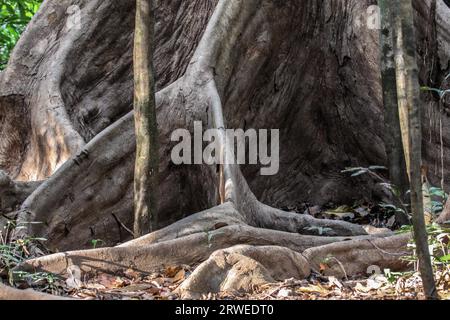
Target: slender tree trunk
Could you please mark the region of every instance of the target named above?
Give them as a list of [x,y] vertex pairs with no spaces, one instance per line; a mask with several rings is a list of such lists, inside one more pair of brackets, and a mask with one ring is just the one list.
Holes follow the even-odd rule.
[[[409,118],[408,103],[406,93],[406,67],[402,49],[404,45],[404,41],[402,32],[396,32],[394,36],[394,49],[395,51],[394,56],[396,71],[397,94],[399,113],[399,118],[401,130],[404,153],[408,175],[410,172],[410,156],[409,133]],[[401,30],[401,20],[398,11],[398,1],[388,1],[389,5],[389,10],[393,15],[392,20],[396,31]]]
[[[394,43],[393,22],[391,8],[389,4],[390,0],[380,0],[379,4],[381,11],[382,26],[380,35],[381,43],[381,68],[384,109],[386,130],[385,137],[385,141],[388,158],[390,179],[393,184],[398,188],[401,194],[401,198],[405,198],[409,188],[409,184],[404,152],[404,148],[400,123],[398,99],[396,83],[396,77],[394,49]],[[409,224],[407,213],[402,214],[397,214],[397,222],[403,225]]]
[[416,48],[414,22],[414,13],[411,0],[396,1],[389,1],[393,7],[391,7],[393,13],[395,17],[395,23],[396,37],[395,44],[397,71],[399,103],[402,109],[407,107],[408,131],[408,137],[407,158],[411,189],[411,207],[413,218],[414,236],[419,263],[419,267],[423,282],[425,294],[428,299],[438,299],[434,278],[429,251],[428,240],[424,216],[422,182],[422,138],[421,125],[420,94],[417,62],[416,59]]
[[137,0],[136,13],[134,56],[134,100],[135,122],[137,151],[136,155],[134,188],[135,208],[134,235],[138,237],[155,230],[158,226],[156,190],[158,179],[158,151],[156,111],[155,100],[155,84],[153,62],[154,28],[154,15],[152,5],[152,0]]

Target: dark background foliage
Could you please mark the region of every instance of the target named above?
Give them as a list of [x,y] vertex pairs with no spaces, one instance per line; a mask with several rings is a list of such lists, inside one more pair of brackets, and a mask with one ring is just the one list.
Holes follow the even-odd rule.
[[12,50],[26,26],[40,6],[42,0],[0,0],[0,70],[5,68]]

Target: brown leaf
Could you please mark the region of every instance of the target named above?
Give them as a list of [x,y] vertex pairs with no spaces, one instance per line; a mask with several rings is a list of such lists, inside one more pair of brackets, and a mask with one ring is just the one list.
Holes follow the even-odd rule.
[[147,284],[143,283],[145,284],[135,284],[122,288],[118,289],[118,291],[123,292],[134,292],[145,291],[154,288],[152,285]]
[[114,282],[114,284],[113,282],[114,287],[119,288],[121,288],[127,285],[128,283],[125,279],[118,277],[117,277]]
[[328,265],[322,263],[320,264],[319,265],[320,272],[322,272],[328,269],[329,268]]
[[185,269],[181,269],[173,278],[173,282],[176,283],[180,282],[185,280],[186,274],[184,270]]
[[147,292],[153,295],[159,295],[161,291],[161,288],[153,287],[152,287],[148,289]]
[[106,288],[111,288],[116,286],[116,277],[106,274],[102,274],[97,277],[97,278],[93,280],[93,282],[103,286]]
[[167,267],[165,271],[165,275],[170,278],[174,278],[182,268],[179,266],[173,267],[175,266],[169,266],[171,267]]
[[[91,289],[99,290],[103,290],[107,288],[103,285],[98,283],[88,283],[86,286],[86,288]],[[90,292],[89,294],[91,294]]]
[[124,272],[125,276],[126,276],[131,279],[137,279],[141,278],[141,274],[137,272],[132,269],[128,269]]
[[450,292],[446,291],[448,292],[441,292],[440,295],[441,299],[444,300],[450,300]]
[[357,283],[356,287],[355,285],[355,290],[362,293],[369,293],[372,289],[373,288],[367,287],[365,286],[360,283]]
[[321,286],[319,285],[312,285],[308,287],[302,287],[298,289],[299,292],[306,293],[314,293],[327,294],[330,292]]

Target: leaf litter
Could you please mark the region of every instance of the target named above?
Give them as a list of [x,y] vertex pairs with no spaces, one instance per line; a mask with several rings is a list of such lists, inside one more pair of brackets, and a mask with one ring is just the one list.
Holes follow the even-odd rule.
[[[404,273],[391,273],[387,271],[385,275],[376,274],[368,278],[354,278],[346,280],[342,280],[335,277],[326,277],[314,272],[308,279],[303,280],[289,279],[282,281],[254,287],[254,291],[250,293],[240,292],[232,292],[210,293],[202,297],[203,300],[423,300],[421,279],[419,273],[414,272]],[[70,287],[65,280],[54,283],[58,286],[58,292],[52,291],[52,293],[79,299],[92,300],[176,300],[181,298],[175,291],[192,272],[195,267],[187,266],[172,266],[151,274],[142,274],[130,269],[120,274],[113,275],[101,273],[89,276],[79,282],[76,287]],[[450,273],[437,272],[436,277],[438,285],[438,291],[442,299],[450,299]],[[39,286],[33,289],[39,290]]]

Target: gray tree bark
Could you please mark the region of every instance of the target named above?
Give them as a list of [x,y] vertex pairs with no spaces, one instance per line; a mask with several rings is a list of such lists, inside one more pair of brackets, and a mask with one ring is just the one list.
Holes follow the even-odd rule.
[[[133,118],[133,74],[132,62],[135,1],[73,0],[50,1],[46,0],[18,44],[8,67],[0,76],[0,115],[9,122],[1,126],[0,165],[14,180],[31,181],[45,179],[44,183],[23,202],[18,213],[19,222],[39,221],[17,235],[45,237],[45,246],[58,251],[89,248],[91,239],[102,239],[109,248],[56,254],[28,262],[20,268],[37,267],[63,275],[68,264],[78,264],[86,273],[92,267],[113,271],[128,264],[148,272],[162,264],[215,262],[207,258],[216,250],[226,250],[220,254],[247,257],[270,269],[272,264],[256,249],[230,247],[241,245],[279,247],[266,250],[286,260],[302,263],[301,277],[308,266],[312,269],[320,257],[333,253],[355,274],[363,272],[377,260],[394,271],[405,267],[396,257],[405,250],[409,237],[393,238],[388,235],[368,235],[364,227],[342,221],[326,220],[276,209],[306,204],[348,203],[365,198],[376,201],[378,195],[372,192],[373,182],[364,178],[356,181],[340,173],[346,166],[386,165],[379,55],[379,31],[369,29],[364,23],[367,9],[373,1],[223,0],[155,0],[156,38],[155,64],[157,121],[165,125],[159,128],[160,179],[157,192],[160,225],[165,228],[130,242],[128,231],[133,224],[133,182],[136,142]],[[280,174],[261,178],[258,166],[176,166],[170,161],[171,133],[180,127],[193,131],[193,121],[201,121],[205,128],[280,128]],[[432,43],[436,43],[434,56],[444,66],[449,52],[438,43],[444,33],[428,34],[426,26],[449,23],[429,14],[429,1],[416,1],[420,21],[417,40],[419,54],[423,56]],[[67,27],[67,7],[80,5],[82,30]],[[307,262],[280,246],[300,254],[309,249]],[[434,68],[431,63],[420,65],[424,75]],[[433,152],[425,150],[427,163],[434,164]],[[431,180],[439,176],[431,170]],[[337,265],[331,265],[331,270],[341,270]],[[269,275],[275,277],[286,274],[281,272]],[[222,140],[222,147],[232,148]],[[435,134],[436,128],[425,128]],[[385,255],[382,250],[398,255]]]

